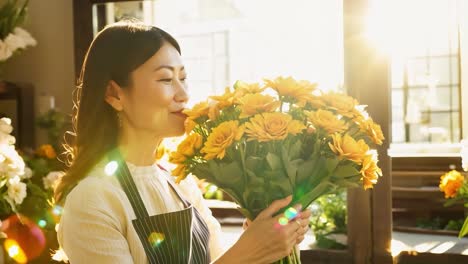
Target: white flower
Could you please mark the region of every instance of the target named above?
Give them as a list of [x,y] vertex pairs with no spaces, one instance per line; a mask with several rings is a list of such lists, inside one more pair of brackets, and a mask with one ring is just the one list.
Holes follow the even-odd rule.
[[34,174],[32,170],[28,167],[25,167],[24,172],[24,174],[22,178],[25,179],[30,179],[33,175]]
[[22,176],[25,172],[25,164],[23,160],[16,151],[13,145],[0,144],[0,175],[4,175],[9,178],[13,178],[17,176]]
[[27,187],[25,183],[21,182],[19,177],[18,176],[9,180],[7,186],[8,184],[8,189],[7,193],[9,198],[15,202],[17,204],[21,204],[26,196],[26,189]]
[[13,53],[13,52],[6,43],[1,40],[0,41],[0,62],[5,61],[11,57]]
[[64,172],[56,171],[52,171],[45,177],[43,179],[44,188],[47,189],[54,189],[60,178],[62,177],[63,173]]
[[25,42],[27,46],[35,46],[37,45],[37,41],[25,30],[19,27],[16,27],[13,32],[16,35],[22,38],[24,42]]
[[6,134],[10,134],[13,130],[13,127],[11,125],[11,119],[6,117],[4,117],[0,119],[0,132],[2,132]]
[[11,51],[14,52],[18,49],[25,49],[27,45],[26,44],[26,43],[23,39],[23,38],[11,33],[5,38],[5,40],[4,41]]

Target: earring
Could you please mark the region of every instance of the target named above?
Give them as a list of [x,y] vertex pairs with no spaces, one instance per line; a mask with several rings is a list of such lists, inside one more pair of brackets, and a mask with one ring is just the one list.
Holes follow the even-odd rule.
[[118,126],[121,128],[122,126],[122,122],[121,113],[119,110],[117,113]]

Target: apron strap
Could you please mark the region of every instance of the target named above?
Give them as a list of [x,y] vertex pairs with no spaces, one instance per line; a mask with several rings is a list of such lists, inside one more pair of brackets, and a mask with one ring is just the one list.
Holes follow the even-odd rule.
[[[184,198],[175,186],[175,184],[168,174],[164,173],[163,173],[166,178],[167,181],[169,185],[173,191],[179,198],[186,208],[191,206],[189,205],[191,205],[189,201]],[[157,166],[162,170],[168,173],[169,173],[165,168],[158,164]]]
[[117,162],[118,166],[117,170],[115,174],[128,198],[135,213],[137,218],[141,218],[148,217],[149,215],[146,209],[142,199],[134,182],[131,176],[131,174],[126,163],[118,149],[110,151],[108,155],[109,160]]

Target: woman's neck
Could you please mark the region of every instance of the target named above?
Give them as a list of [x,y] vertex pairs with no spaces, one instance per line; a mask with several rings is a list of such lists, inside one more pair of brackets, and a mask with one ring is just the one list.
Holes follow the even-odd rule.
[[141,132],[130,130],[122,129],[119,138],[118,145],[121,152],[123,156],[126,161],[133,164],[137,166],[148,166],[154,164],[155,160],[155,154],[158,147],[162,140],[162,138],[153,135],[145,131]]

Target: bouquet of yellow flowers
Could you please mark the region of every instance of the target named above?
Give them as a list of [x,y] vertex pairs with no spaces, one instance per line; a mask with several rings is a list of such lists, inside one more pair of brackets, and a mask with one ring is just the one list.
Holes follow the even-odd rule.
[[279,77],[275,79],[264,79],[264,84],[255,83],[251,84],[239,81],[234,84],[233,89],[227,87],[224,94],[217,96],[211,96],[209,100],[198,103],[191,109],[186,109],[186,137],[170,155],[169,161],[177,165],[172,172],[179,182],[189,173],[216,185],[230,195],[240,206],[239,210],[248,218],[252,220],[273,201],[293,194],[292,204],[300,203],[305,208],[318,197],[344,187],[361,186],[365,189],[372,188],[381,174],[381,170],[377,165],[377,154],[369,146],[382,144],[384,138],[380,126],[374,123],[363,107],[352,97],[334,92],[323,92],[312,82],[295,80],[291,77]]
[[[445,193],[445,198],[448,199],[444,206],[450,206],[458,202],[463,202],[465,207],[468,207],[468,182],[462,174],[456,170],[452,170],[441,176],[439,187],[441,191]],[[460,238],[468,234],[468,218],[467,216],[459,233]]]

